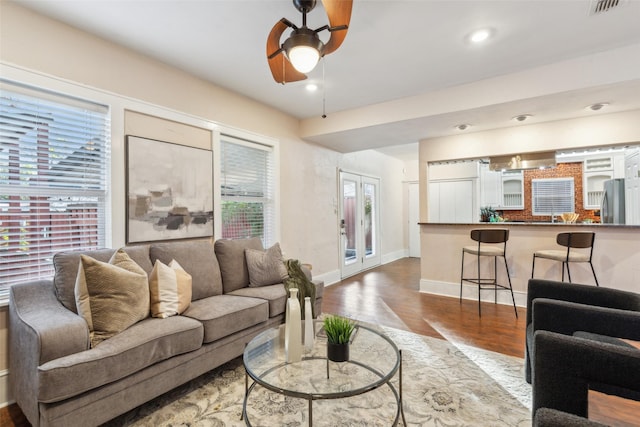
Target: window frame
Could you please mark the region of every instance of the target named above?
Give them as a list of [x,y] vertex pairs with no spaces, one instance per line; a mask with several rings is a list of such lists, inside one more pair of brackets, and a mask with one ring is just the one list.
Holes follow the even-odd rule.
[[[531,184],[531,208],[533,216],[546,216],[559,215],[566,212],[574,212],[576,204],[575,189],[575,181],[573,177],[566,177],[562,178],[548,178],[532,179]],[[543,210],[545,211],[539,210],[537,199],[545,198],[545,194],[539,194],[538,184],[551,186],[569,184],[569,188],[561,188],[555,191],[566,190],[566,194],[550,196],[546,196],[546,198],[556,198],[567,197],[567,202],[566,206],[561,206],[557,209],[552,206],[551,211]],[[569,197],[571,201],[569,202]],[[551,203],[553,206],[553,201]]]
[[272,211],[272,216],[271,233],[266,239],[262,238],[264,247],[267,247],[280,240],[280,146],[279,141],[249,132],[242,131],[237,129],[219,127],[214,133],[214,213],[216,220],[214,226],[214,236],[217,240],[223,238],[222,225],[222,205],[223,201],[222,192],[222,144],[224,140],[259,149],[270,151],[272,156],[272,194],[270,207]]
[[[12,284],[53,277],[52,256],[56,253],[67,250],[84,250],[105,247],[110,240],[110,197],[109,193],[111,160],[111,108],[99,100],[78,97],[74,94],[56,91],[0,77],[0,90],[16,98],[16,105],[21,97],[28,109],[22,115],[9,110],[8,120],[15,116],[19,123],[32,123],[31,132],[25,132],[22,139],[17,139],[13,151],[7,143],[7,161],[13,156],[13,167],[7,162],[7,183],[0,185],[2,195],[10,199],[6,204],[7,218],[24,216],[20,223],[28,220],[30,224],[21,225],[20,233],[26,235],[25,245],[35,244],[36,251],[26,259],[30,260],[21,274],[12,274],[11,267],[1,272],[0,303],[8,298],[8,290]],[[56,127],[42,126],[42,119],[25,120],[24,114],[32,111],[58,118],[50,122]],[[36,171],[26,184],[13,184],[14,178],[21,183],[33,174],[26,174],[32,164],[38,164]],[[97,127],[87,126],[86,120],[90,117],[97,118]],[[15,261],[14,257],[7,253],[7,267]],[[98,163],[92,164],[87,162],[97,157],[92,153],[98,153]],[[82,226],[88,218],[91,227]],[[8,121],[5,129],[8,133],[11,128]],[[88,208],[83,203],[96,204]],[[70,115],[73,121],[66,123]],[[41,205],[45,207],[40,216]],[[88,134],[95,137],[88,140]],[[56,234],[49,234],[54,229]]]

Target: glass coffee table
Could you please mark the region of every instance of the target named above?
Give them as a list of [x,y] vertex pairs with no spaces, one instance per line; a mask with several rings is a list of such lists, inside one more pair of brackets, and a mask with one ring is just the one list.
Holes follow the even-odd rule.
[[[330,361],[326,358],[327,346],[321,321],[315,321],[316,336],[313,349],[304,351],[301,362],[286,363],[282,328],[270,329],[260,334],[250,341],[244,351],[243,360],[246,373],[245,382],[245,393],[242,416],[247,426],[251,426],[247,411],[247,404],[252,391],[258,385],[276,393],[308,401],[308,425],[313,426],[313,402],[317,400],[342,399],[367,393],[386,385],[391,391],[397,405],[397,410],[391,425],[397,425],[401,416],[403,425],[407,426],[402,405],[402,354],[393,341],[379,331],[357,324],[350,347],[350,361],[337,363]],[[391,381],[398,373],[398,389]],[[249,386],[249,377],[254,381]]]

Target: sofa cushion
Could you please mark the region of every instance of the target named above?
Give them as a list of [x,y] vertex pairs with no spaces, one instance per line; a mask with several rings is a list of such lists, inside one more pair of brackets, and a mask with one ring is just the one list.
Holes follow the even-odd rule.
[[190,241],[186,241],[155,243],[150,246],[150,257],[153,264],[157,259],[167,265],[173,260],[176,260],[183,268],[188,273],[192,276],[192,299],[193,301],[222,293],[222,280],[220,274],[220,270],[213,246],[209,241],[203,240],[194,240]]
[[255,325],[259,324],[268,320],[269,314],[269,307],[267,302],[262,299],[245,297],[230,295],[218,295],[193,302],[183,315],[197,320],[203,324],[204,328],[204,343],[208,343]]
[[91,347],[95,347],[103,341],[110,338],[148,316],[150,307],[149,298],[148,281],[146,272],[121,249],[114,254],[107,264],[85,255],[81,255],[75,290],[77,310],[87,323],[89,328],[91,343]]
[[126,377],[158,362],[200,348],[202,344],[203,328],[199,322],[182,316],[176,316],[165,319],[149,318],[137,323],[126,330],[92,349],[56,359],[41,365],[38,369],[38,400],[46,403],[60,401]]
[[227,295],[236,295],[246,297],[260,298],[267,301],[269,305],[269,317],[273,317],[285,312],[286,302],[287,297],[284,286],[282,283],[278,284],[258,287],[248,287],[235,290]]
[[[272,317],[285,313],[287,295],[283,283],[274,285],[259,287],[248,287],[239,289],[232,292],[228,295],[234,295],[264,299],[269,303],[269,316]],[[324,289],[324,281],[312,281],[316,289],[316,301],[322,297]]]
[[191,302],[192,292],[192,277],[174,260],[167,266],[159,260],[156,260],[154,267],[149,277],[149,284],[151,312],[152,317],[164,318],[182,313],[187,309]]
[[[55,269],[54,280],[55,293],[58,299],[67,309],[77,313],[75,296],[74,291],[80,260],[80,255],[84,254],[102,262],[108,262],[116,250],[114,249],[100,249],[91,251],[83,251],[61,252],[54,255],[53,260],[53,264]],[[133,246],[125,247],[124,250],[137,264],[141,266],[146,273],[150,273],[153,267],[149,258],[149,245]]]
[[244,239],[233,240],[221,239],[217,240],[214,245],[217,258],[220,266],[220,270],[225,294],[240,288],[249,286],[249,275],[245,255],[245,250],[249,249],[260,250],[264,250],[260,238]]
[[287,269],[284,263],[281,250],[279,243],[275,243],[274,245],[265,251],[252,249],[246,249],[245,254],[249,278],[249,287],[257,287],[282,283],[288,276]]

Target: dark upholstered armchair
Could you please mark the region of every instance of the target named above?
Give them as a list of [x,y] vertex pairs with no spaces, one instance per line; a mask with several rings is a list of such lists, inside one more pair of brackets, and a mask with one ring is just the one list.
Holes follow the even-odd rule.
[[534,426],[557,425],[592,425],[575,417],[586,417],[588,412],[587,391],[591,389],[640,401],[640,350],[621,339],[640,341],[640,294],[605,288],[534,279],[530,279],[528,288],[527,322],[525,357],[526,380],[533,383],[533,404]]
[[528,283],[527,305],[525,362],[526,380],[531,384],[533,363],[534,331],[543,330],[571,336],[577,332],[584,337],[586,333],[640,341],[640,294],[603,287],[598,287],[537,279],[530,279]]
[[631,346],[623,346],[586,338],[574,337],[541,330],[535,333],[534,342],[535,355],[532,412],[534,416],[534,426],[599,426],[599,424],[586,420],[588,413],[588,393],[589,389],[606,387],[608,393],[640,401],[640,350]]

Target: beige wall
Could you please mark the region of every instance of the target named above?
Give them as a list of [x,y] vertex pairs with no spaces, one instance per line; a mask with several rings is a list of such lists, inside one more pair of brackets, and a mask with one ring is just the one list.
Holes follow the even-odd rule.
[[[428,162],[435,161],[476,158],[517,153],[623,144],[637,145],[640,141],[640,109],[611,114],[602,114],[589,117],[479,132],[456,136],[428,139],[420,142],[420,168],[421,198],[420,203],[421,221],[426,223],[428,210],[426,184]],[[421,235],[422,258],[421,271],[422,289],[456,296],[459,291],[460,248],[469,242],[469,226],[443,226],[429,225],[422,226]],[[601,276],[603,285],[627,290],[640,291],[640,272],[637,267],[640,263],[640,227],[613,229],[597,229],[595,264]],[[526,280],[531,271],[530,263],[533,249],[553,248],[557,229],[515,227],[513,235],[527,238],[509,246],[516,251],[510,259],[519,275],[515,281],[515,289],[519,292],[526,292]],[[560,275],[542,267],[541,273],[544,277],[560,279]],[[590,279],[577,273],[575,281]]]
[[[54,82],[57,88],[72,87],[84,93],[94,91],[107,99],[112,111],[112,148],[111,189],[112,213],[110,244],[116,246],[124,245],[124,153],[125,111],[138,112],[185,124],[189,127],[211,130],[217,129],[276,141],[280,155],[280,242],[287,255],[312,263],[314,274],[331,278],[339,277],[337,199],[337,172],[340,168],[381,178],[381,198],[388,198],[390,203],[384,207],[382,220],[383,254],[404,252],[402,233],[397,231],[403,227],[400,195],[402,176],[401,162],[376,152],[367,152],[344,155],[301,140],[298,135],[299,121],[270,107],[201,80],[186,73],[25,9],[13,3],[2,0],[0,4],[0,68],[3,77],[33,84]],[[7,367],[6,308],[0,307],[0,407],[7,399],[2,399]],[[171,140],[168,131],[155,137]],[[269,78],[264,84],[274,84]]]

